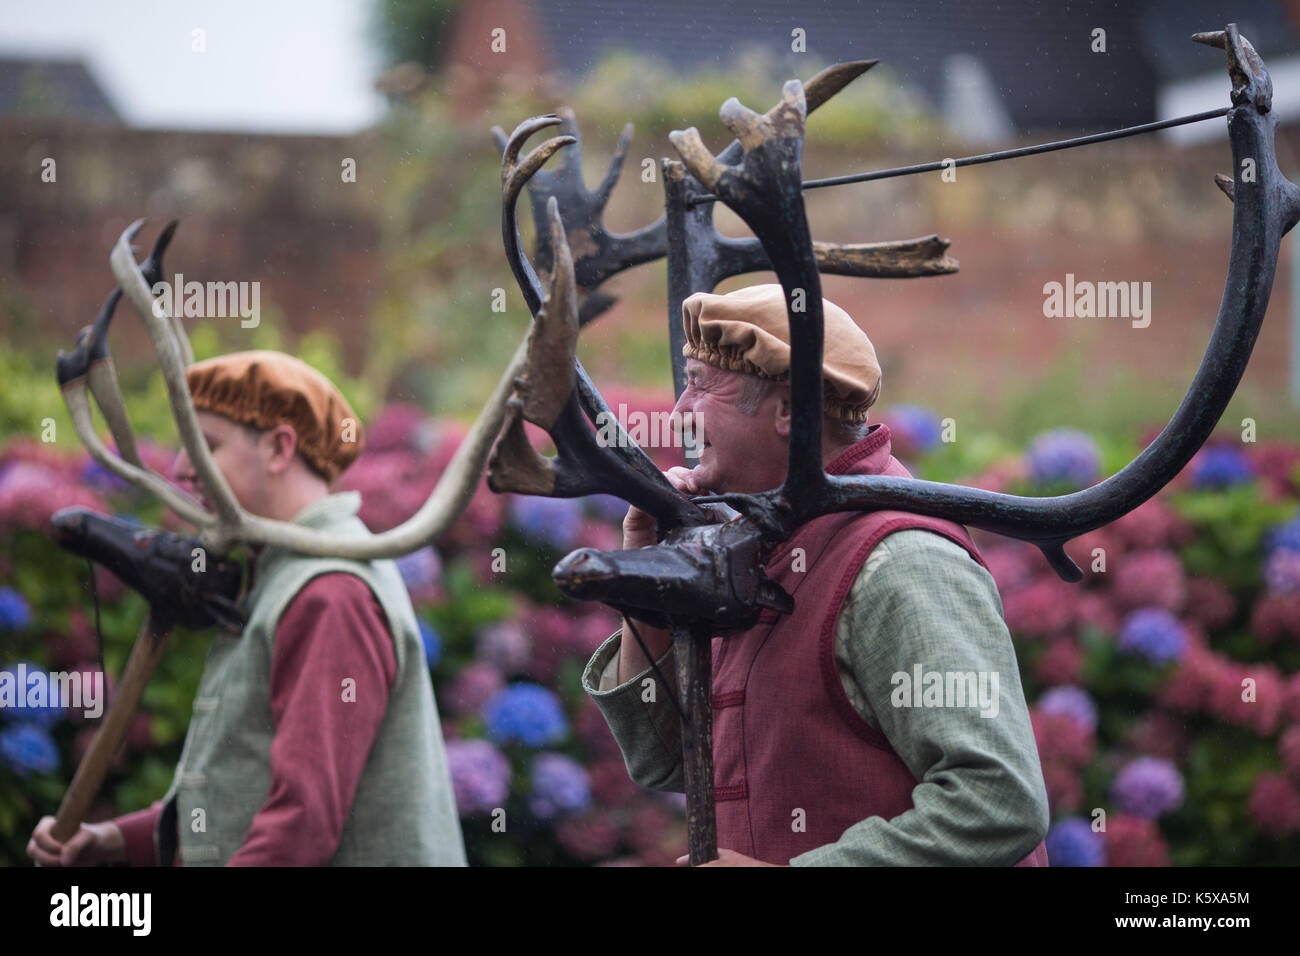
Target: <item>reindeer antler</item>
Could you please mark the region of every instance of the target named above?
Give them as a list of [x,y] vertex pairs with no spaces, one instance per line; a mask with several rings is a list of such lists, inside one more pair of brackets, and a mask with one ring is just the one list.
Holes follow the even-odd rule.
[[[182,325],[153,298],[151,288],[161,275],[161,256],[170,240],[175,223],[165,229],[148,261],[137,266],[129,244],[143,226],[143,219],[127,228],[115,246],[109,261],[119,285],[106,302],[93,328],[79,336],[77,350],[68,355],[61,353],[58,365],[60,387],[78,437],[98,463],[124,480],[157,496],[174,512],[200,529],[202,542],[218,553],[240,542],[270,544],[306,554],[346,557],[361,560],[398,556],[416,550],[446,531],[467,506],[502,422],[515,377],[523,368],[525,348],[522,342],[483,409],[424,505],[401,526],[365,539],[345,538],[244,512],[214,462],[200,431],[184,371],[194,358]],[[216,513],[209,513],[185,493],[142,465],[107,350],[106,334],[117,303],[124,296],[144,321],[158,355],[181,442]],[[91,408],[92,395],[106,416],[120,453],[110,452],[96,433]]]

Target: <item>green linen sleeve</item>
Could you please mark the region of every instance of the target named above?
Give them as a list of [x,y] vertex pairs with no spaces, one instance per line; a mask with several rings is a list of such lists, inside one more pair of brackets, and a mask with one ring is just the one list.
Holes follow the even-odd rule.
[[663,688],[650,667],[622,684],[617,684],[617,662],[621,646],[622,634],[621,628],[598,649],[584,670],[581,683],[603,714],[623,754],[629,777],[641,786],[660,791],[684,792],[681,750],[681,724],[673,702],[677,697],[675,656],[671,648],[655,663],[668,686]]

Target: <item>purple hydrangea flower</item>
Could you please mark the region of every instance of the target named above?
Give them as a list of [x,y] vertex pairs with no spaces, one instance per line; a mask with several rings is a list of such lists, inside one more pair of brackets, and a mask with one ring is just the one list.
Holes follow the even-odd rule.
[[8,631],[19,630],[28,626],[31,620],[31,612],[29,604],[21,593],[12,588],[6,587],[0,587],[0,631]]
[[1275,549],[1266,561],[1265,578],[1269,592],[1276,595],[1300,594],[1300,550],[1292,550],[1285,548]]
[[511,495],[509,510],[512,523],[530,540],[562,550],[569,550],[578,539],[582,518],[582,506],[576,499]]
[[1045,840],[1050,866],[1098,867],[1104,864],[1104,846],[1100,834],[1093,831],[1087,821],[1078,817],[1068,817],[1058,821],[1050,829]]
[[[21,665],[11,665],[0,670],[0,674],[8,674],[13,676],[4,680],[13,684],[16,696],[15,706],[0,706],[0,717],[17,722],[23,722],[47,728],[55,725],[65,718],[67,702],[60,699],[59,685],[50,679],[50,675],[41,666],[23,661]],[[44,682],[45,694],[45,704],[31,704],[33,693],[38,682]]]
[[46,774],[56,772],[60,765],[60,753],[46,729],[30,723],[19,723],[0,730],[0,759],[16,773],[24,777],[33,773]]
[[614,523],[621,524],[628,510],[628,503],[622,499],[613,495],[599,494],[588,496],[582,500],[586,503],[590,513],[596,517]]
[[448,740],[446,751],[455,797],[460,815],[465,816],[489,812],[503,805],[508,794],[511,769],[508,759],[487,740]]
[[1191,480],[1194,487],[1201,489],[1211,489],[1224,488],[1251,481],[1256,477],[1255,469],[1246,455],[1239,449],[1229,446],[1216,446],[1203,449],[1192,463]]
[[935,413],[920,406],[909,404],[892,405],[884,417],[892,431],[901,433],[901,437],[912,444],[920,454],[931,450],[940,442],[942,430],[939,420]]
[[582,812],[591,805],[591,792],[587,773],[583,767],[570,757],[556,753],[542,753],[535,757],[531,765],[532,791],[529,801],[529,809],[538,819],[548,820],[560,814]]
[[1062,715],[1070,717],[1078,724],[1089,731],[1094,731],[1097,725],[1098,715],[1096,704],[1086,690],[1073,685],[1060,685],[1047,690],[1039,699],[1036,705],[1036,710],[1043,715]]
[[124,492],[132,488],[131,484],[91,459],[80,470],[80,480],[101,494],[109,495]]
[[414,593],[424,592],[437,587],[440,583],[442,572],[442,565],[437,551],[431,546],[397,558],[395,562],[408,590]]
[[1182,776],[1172,762],[1166,759],[1144,756],[1133,760],[1122,769],[1112,784],[1111,796],[1118,808],[1123,811],[1145,819],[1153,819],[1182,805],[1184,794],[1184,786]]
[[520,671],[527,665],[532,653],[532,640],[519,622],[514,620],[507,620],[486,628],[479,632],[476,638],[476,653],[479,659],[492,665],[504,674],[511,674]]
[[1124,619],[1118,639],[1118,645],[1122,650],[1142,656],[1155,665],[1162,665],[1172,660],[1181,659],[1186,648],[1186,633],[1180,621],[1166,609],[1149,607],[1134,611]]
[[1300,515],[1270,530],[1267,536],[1267,549],[1270,553],[1282,550],[1300,552]]
[[458,716],[480,712],[484,704],[504,687],[504,681],[499,671],[489,663],[477,661],[471,663],[461,670],[445,694],[441,696],[439,702],[444,704],[450,712]]
[[426,660],[428,668],[435,668],[440,659],[442,650],[440,635],[434,628],[422,619],[417,619]]
[[1085,432],[1067,428],[1049,431],[1036,436],[1031,442],[1027,451],[1027,469],[1029,478],[1037,485],[1064,483],[1076,488],[1088,487],[1096,480],[1100,467],[1100,452],[1094,439]]
[[483,713],[489,737],[497,743],[519,742],[532,747],[540,747],[558,742],[568,734],[568,724],[558,697],[545,687],[531,683],[519,682],[506,687],[485,704]]

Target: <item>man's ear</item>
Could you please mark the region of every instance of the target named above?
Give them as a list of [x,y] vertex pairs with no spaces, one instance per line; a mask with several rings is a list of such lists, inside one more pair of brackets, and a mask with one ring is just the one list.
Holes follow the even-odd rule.
[[791,405],[789,389],[784,387],[779,391],[779,400],[775,403],[773,413],[775,430],[779,437],[788,441],[791,433]]
[[270,443],[270,456],[266,463],[268,471],[274,474],[283,473],[293,463],[297,450],[297,438],[295,429],[287,423],[278,425],[272,429],[264,436]]

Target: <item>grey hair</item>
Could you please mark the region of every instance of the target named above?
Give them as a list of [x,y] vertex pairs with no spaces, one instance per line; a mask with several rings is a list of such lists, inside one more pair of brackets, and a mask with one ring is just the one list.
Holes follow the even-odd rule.
[[[774,392],[786,383],[743,372],[735,372],[741,379],[740,393],[735,403],[737,410],[748,416],[756,415],[761,404]],[[825,434],[837,444],[847,446],[855,444],[867,436],[869,428],[867,422],[858,423],[848,422],[827,416],[823,418]]]

